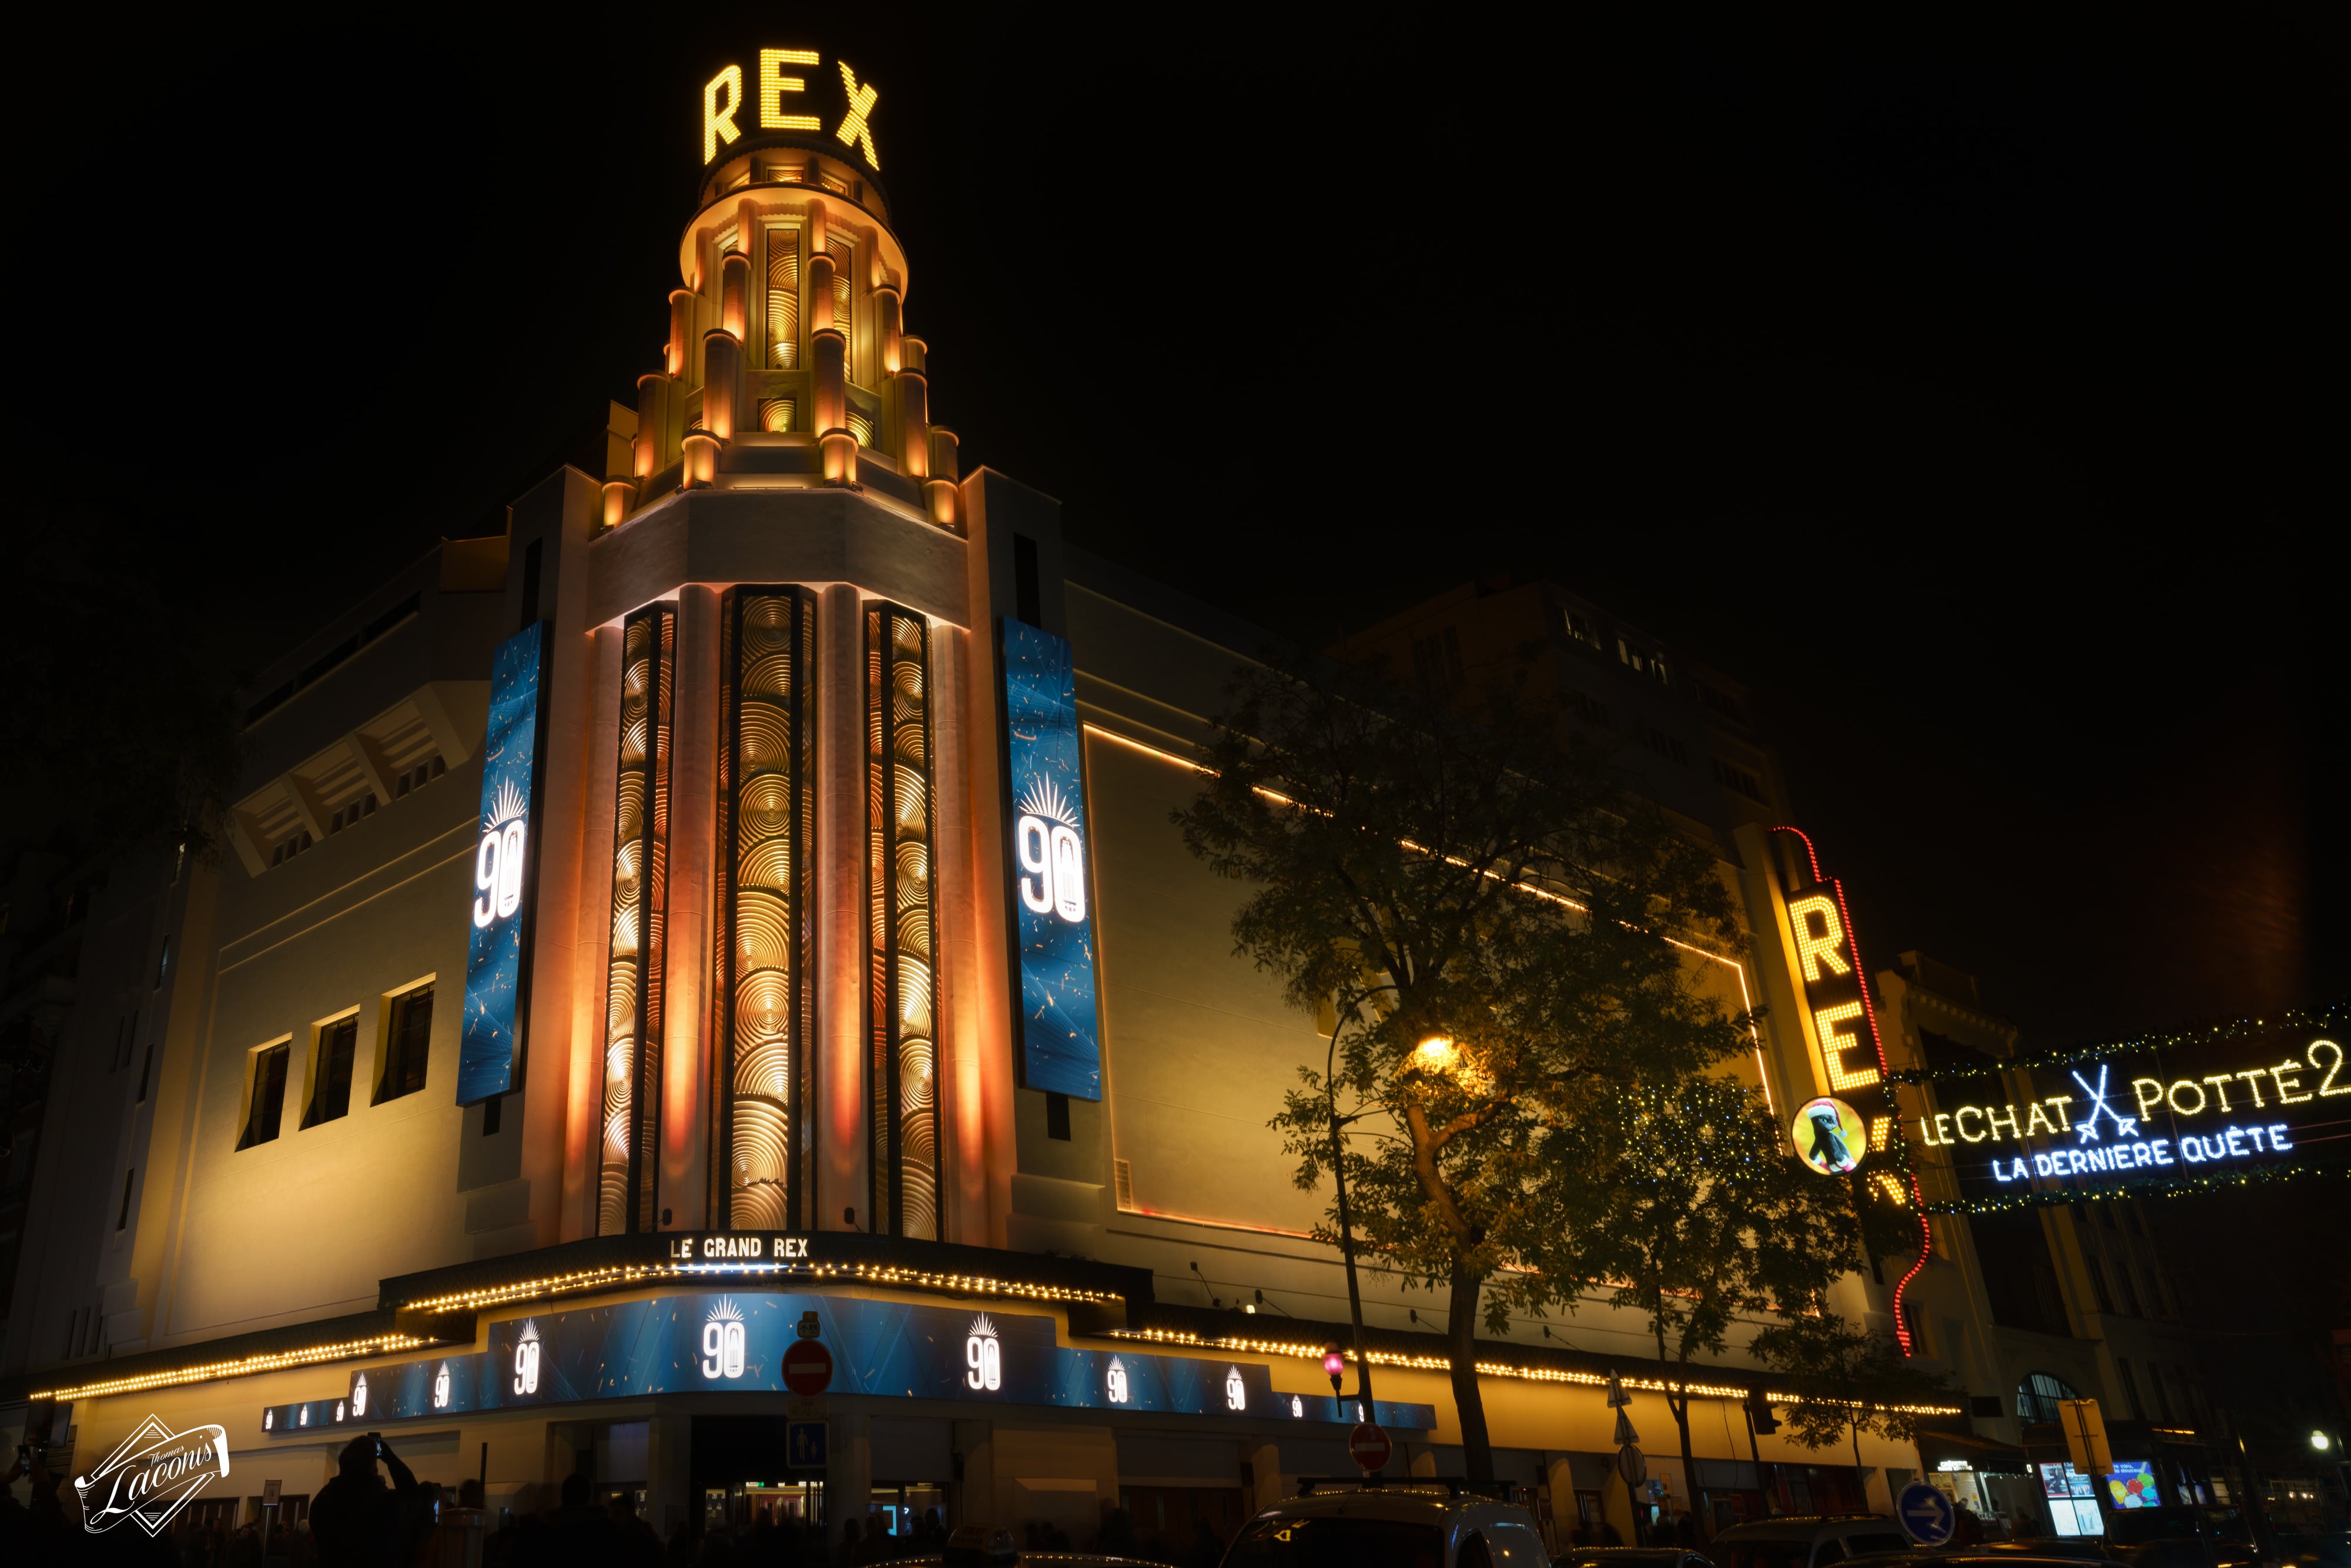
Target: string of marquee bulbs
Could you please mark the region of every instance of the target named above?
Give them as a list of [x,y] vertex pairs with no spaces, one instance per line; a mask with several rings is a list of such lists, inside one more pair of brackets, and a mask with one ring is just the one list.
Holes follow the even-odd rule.
[[1888,1082],[1915,1085],[1979,1077],[1985,1072],[2064,1066],[2119,1054],[2152,1054],[2217,1045],[2256,1035],[2286,1030],[2338,1031],[2351,1017],[2351,1003],[2336,1002],[2316,1009],[2292,1009],[2264,1018],[2241,1019],[2190,1030],[2139,1034],[2105,1041],[2053,1047],[1994,1061],[1988,1068],[1962,1072],[1920,1068],[1887,1071]]

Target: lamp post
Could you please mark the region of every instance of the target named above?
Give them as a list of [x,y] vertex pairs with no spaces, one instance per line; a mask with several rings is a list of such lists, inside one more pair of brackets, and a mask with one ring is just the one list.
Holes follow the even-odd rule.
[[1342,1155],[1341,1130],[1361,1116],[1363,1112],[1342,1117],[1337,1110],[1334,1070],[1336,1040],[1344,1015],[1336,1015],[1326,1056],[1325,1091],[1330,1105],[1330,1143],[1336,1194],[1341,1243],[1350,1306],[1354,1351],[1358,1368],[1358,1396],[1363,1401],[1364,1420],[1371,1420],[1375,1414],[1369,1362],[1364,1341],[1363,1314]]

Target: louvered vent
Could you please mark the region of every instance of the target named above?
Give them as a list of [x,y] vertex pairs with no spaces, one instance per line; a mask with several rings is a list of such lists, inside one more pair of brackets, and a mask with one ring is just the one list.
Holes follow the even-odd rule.
[[1133,1188],[1131,1162],[1123,1158],[1113,1161],[1116,1207],[1122,1211],[1134,1211],[1135,1207]]

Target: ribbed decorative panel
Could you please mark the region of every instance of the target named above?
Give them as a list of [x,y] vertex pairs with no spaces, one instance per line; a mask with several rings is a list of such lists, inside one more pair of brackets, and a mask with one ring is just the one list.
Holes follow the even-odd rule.
[[624,626],[611,895],[611,938],[609,974],[597,1233],[612,1234],[653,1228],[654,1163],[644,1157],[657,1138],[665,892],[665,864],[674,616],[667,605],[656,605],[630,617]]
[[768,301],[766,321],[770,365],[781,369],[797,369],[799,365],[799,264],[798,230],[778,229],[768,232]]
[[812,695],[814,616],[809,601],[794,589],[737,589],[728,622],[728,740],[721,764],[720,842],[726,846],[720,904],[726,923],[716,992],[724,1009],[718,1076],[727,1090],[718,1128],[728,1222],[737,1229],[798,1228],[802,1225],[806,1173],[795,1160],[795,1132],[806,1146],[807,1044],[811,1036],[813,932],[807,914],[814,792],[808,785],[813,731],[807,707]]
[[852,404],[845,412],[846,423],[860,447],[871,448],[873,444],[873,423],[872,417]]
[[886,1220],[889,1234],[939,1240],[939,1164],[929,750],[927,628],[923,617],[890,605],[870,605],[867,612],[869,915],[869,1016],[874,1215]]
[[795,400],[790,398],[760,399],[758,408],[761,428],[766,431],[775,433],[788,433],[794,428],[796,418]]

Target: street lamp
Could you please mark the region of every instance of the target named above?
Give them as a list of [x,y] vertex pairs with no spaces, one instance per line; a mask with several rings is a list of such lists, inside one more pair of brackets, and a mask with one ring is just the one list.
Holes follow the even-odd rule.
[[[1364,1419],[1371,1419],[1374,1410],[1369,1361],[1364,1346],[1362,1307],[1342,1155],[1341,1129],[1364,1113],[1341,1117],[1336,1105],[1335,1062],[1336,1040],[1345,1015],[1334,1009],[1334,1022],[1326,1056],[1325,1086],[1330,1107],[1330,1140],[1342,1246],[1358,1373],[1358,1396],[1364,1406]],[[1332,1381],[1335,1397],[1340,1394],[1340,1369],[1332,1364],[1332,1354],[1326,1351],[1323,1364]]]
[[2309,1440],[2313,1449],[2322,1452],[2326,1451],[2332,1445],[2327,1434],[2321,1430],[2312,1430]]

